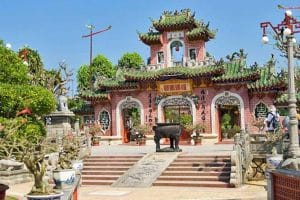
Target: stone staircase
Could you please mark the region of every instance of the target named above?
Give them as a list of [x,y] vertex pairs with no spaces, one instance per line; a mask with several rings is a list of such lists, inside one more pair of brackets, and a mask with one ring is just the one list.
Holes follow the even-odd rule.
[[82,185],[110,185],[113,183],[121,176],[131,167],[139,160],[144,156],[138,155],[122,155],[120,156],[92,156],[88,158],[84,161],[84,166],[82,172]]
[[231,164],[230,156],[223,156],[209,155],[205,156],[181,155],[169,165],[167,169],[163,172],[153,184],[153,186],[168,186],[191,187],[233,187],[229,182],[230,178]]

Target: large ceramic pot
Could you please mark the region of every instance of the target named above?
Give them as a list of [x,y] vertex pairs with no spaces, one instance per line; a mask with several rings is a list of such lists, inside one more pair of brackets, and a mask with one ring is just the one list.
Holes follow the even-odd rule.
[[30,200],[61,200],[63,195],[62,191],[61,193],[56,194],[44,195],[26,195],[27,199]]
[[5,194],[7,189],[8,189],[10,188],[6,185],[2,184],[0,184],[0,200],[5,200]]
[[196,136],[193,137],[194,143],[194,145],[199,146],[197,145],[201,145],[202,139],[202,137],[200,136],[196,137]]
[[100,136],[93,136],[91,140],[92,140],[92,146],[99,146],[100,144]]
[[278,166],[279,168],[279,166],[283,159],[283,155],[281,154],[274,155],[270,154],[267,154],[266,157],[267,168],[271,170],[274,169],[276,169]]
[[55,188],[58,189],[64,189],[72,187],[73,182],[74,183],[76,175],[76,170],[74,169],[62,169],[58,170],[54,170],[53,173],[53,177],[55,184]]
[[74,160],[76,161],[72,161],[72,168],[75,169],[77,174],[80,174],[81,170],[82,172],[83,166],[83,160]]

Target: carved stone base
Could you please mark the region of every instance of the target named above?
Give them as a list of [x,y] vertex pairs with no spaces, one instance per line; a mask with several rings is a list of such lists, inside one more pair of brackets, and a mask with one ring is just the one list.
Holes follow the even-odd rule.
[[19,169],[21,170],[7,171],[0,171],[0,183],[8,185],[12,185],[15,184],[28,182],[33,181],[33,177],[32,176],[28,171],[24,169]]
[[281,163],[280,168],[284,169],[295,170],[297,171],[300,170],[300,158],[289,158],[285,160]]

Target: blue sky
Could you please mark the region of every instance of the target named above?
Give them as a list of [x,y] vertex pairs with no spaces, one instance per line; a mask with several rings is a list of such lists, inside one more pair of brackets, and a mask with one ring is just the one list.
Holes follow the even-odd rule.
[[[26,45],[38,50],[41,55],[46,68],[55,68],[61,60],[65,60],[75,73],[81,65],[89,63],[89,40],[80,37],[88,32],[85,24],[94,24],[97,30],[103,29],[112,24],[112,29],[99,35],[94,38],[93,55],[104,54],[115,64],[124,53],[136,51],[146,60],[149,55],[149,48],[138,40],[136,31],[147,32],[151,24],[149,17],[157,19],[164,10],[180,10],[184,8],[189,8],[196,12],[196,18],[210,23],[210,27],[218,30],[216,38],[206,44],[207,51],[218,59],[242,48],[248,53],[248,66],[256,61],[260,64],[266,63],[272,53],[278,56],[278,67],[286,65],[286,60],[280,57],[277,50],[270,45],[261,45],[262,32],[259,26],[260,22],[270,21],[275,25],[281,22],[285,12],[277,8],[278,3],[287,6],[300,6],[297,0],[253,0],[249,1],[233,0],[222,1],[218,0],[126,0],[111,0],[107,1],[93,0],[28,0],[24,1],[14,0],[1,0],[0,5],[0,39],[12,44],[14,51]],[[300,20],[300,10],[294,10],[294,14]]]

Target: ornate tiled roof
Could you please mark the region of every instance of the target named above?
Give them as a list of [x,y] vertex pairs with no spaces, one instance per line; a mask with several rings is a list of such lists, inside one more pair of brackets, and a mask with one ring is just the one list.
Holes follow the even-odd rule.
[[111,78],[100,81],[98,85],[100,89],[134,89],[138,88],[138,83],[136,82],[130,82],[123,79],[125,78],[121,77],[114,77],[116,78]]
[[109,98],[109,94],[105,92],[95,92],[88,90],[83,90],[85,91],[81,91],[79,95],[81,97],[84,99],[89,100],[108,100]]
[[79,108],[74,109],[70,110],[72,111],[76,114],[81,114],[79,115],[86,114],[94,114],[94,107],[90,104],[85,104],[83,105]]
[[144,43],[148,45],[159,44],[161,44],[160,37],[161,34],[158,32],[151,32],[147,33],[138,33],[140,40]]
[[124,78],[128,81],[151,81],[162,80],[174,77],[175,78],[188,78],[207,77],[216,76],[220,75],[225,72],[222,66],[206,66],[204,67],[197,67],[193,68],[183,67],[170,67],[155,71],[130,71],[124,72]]
[[209,29],[208,28],[207,24],[206,26],[202,26],[197,28],[195,28],[191,30],[186,33],[187,38],[192,41],[193,40],[200,40],[209,41],[211,39],[215,38],[216,33],[217,32]]
[[273,58],[268,62],[268,63],[261,68],[259,68],[259,77],[260,77],[256,82],[248,84],[247,86],[250,92],[254,93],[269,92],[278,93],[276,92],[288,90],[287,89],[287,75],[283,72],[276,76],[275,73],[275,62]]
[[189,30],[195,28],[196,28],[196,19],[194,18],[194,14],[191,13],[190,9],[183,9],[185,10],[170,12],[172,11],[164,11],[159,20],[152,20],[152,21],[154,28],[160,32],[167,31],[174,31],[187,29]]
[[231,61],[224,64],[225,73],[221,76],[212,78],[212,79],[214,83],[223,84],[233,83],[250,82],[257,81],[255,80],[259,79],[259,71],[253,68],[246,68],[246,64],[245,59],[241,58],[239,59],[235,59]]

